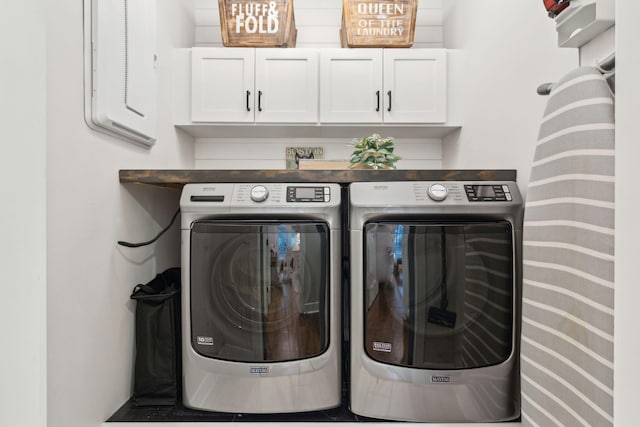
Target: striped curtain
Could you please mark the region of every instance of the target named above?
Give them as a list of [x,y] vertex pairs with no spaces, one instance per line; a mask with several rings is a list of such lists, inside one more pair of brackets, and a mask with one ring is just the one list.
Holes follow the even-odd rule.
[[522,420],[524,426],[613,426],[614,227],[614,99],[604,78],[595,68],[583,67],[571,72],[557,83],[552,90],[540,129],[527,195],[523,233],[523,311],[521,361],[522,387]]

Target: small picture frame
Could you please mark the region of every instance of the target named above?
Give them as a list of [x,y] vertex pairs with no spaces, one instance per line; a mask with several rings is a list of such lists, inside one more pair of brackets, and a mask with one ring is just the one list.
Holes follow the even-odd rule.
[[299,169],[299,159],[324,159],[323,148],[321,147],[286,147],[286,157],[285,155],[287,169]]

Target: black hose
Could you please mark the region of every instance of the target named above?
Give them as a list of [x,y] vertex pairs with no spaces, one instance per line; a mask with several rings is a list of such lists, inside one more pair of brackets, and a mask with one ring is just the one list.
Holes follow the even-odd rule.
[[175,220],[180,212],[179,207],[173,216],[169,224],[158,234],[152,239],[148,241],[139,243],[132,243],[124,241],[118,241],[117,243],[122,246],[134,248],[145,246],[153,243],[159,239],[173,224]]

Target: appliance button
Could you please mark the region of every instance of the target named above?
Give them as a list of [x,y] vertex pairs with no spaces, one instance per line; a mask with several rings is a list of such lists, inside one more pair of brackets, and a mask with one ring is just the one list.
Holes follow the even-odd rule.
[[512,197],[510,193],[506,193],[505,196],[506,196],[506,200],[508,201],[512,201]]
[[261,185],[257,185],[252,188],[250,194],[251,199],[255,202],[263,202],[267,199],[269,195],[269,191],[268,190],[265,186]]
[[441,184],[433,184],[428,188],[427,193],[429,197],[430,198],[435,201],[442,201],[446,199],[448,195],[448,192],[445,186]]
[[502,185],[502,188],[505,193],[509,193],[510,191],[508,186],[506,185]]

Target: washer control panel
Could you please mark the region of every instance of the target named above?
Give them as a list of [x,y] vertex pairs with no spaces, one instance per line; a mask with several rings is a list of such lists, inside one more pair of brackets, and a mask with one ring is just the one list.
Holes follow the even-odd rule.
[[446,199],[448,195],[448,191],[446,187],[441,184],[437,183],[429,186],[427,190],[427,194],[429,198],[435,201],[442,201]]
[[250,198],[255,202],[262,202],[268,199],[269,193],[268,189],[265,186],[261,185],[257,185],[253,187],[252,188],[250,192]]
[[471,185],[465,185],[465,191],[467,195],[467,199],[471,202],[476,202],[483,201],[481,202],[494,201],[512,201],[512,195],[508,185],[504,184],[500,185],[492,184],[487,185],[479,184],[475,184]]
[[340,205],[342,192],[339,184],[333,183],[281,183],[259,182],[257,183],[210,183],[186,184],[183,189],[180,204],[181,208],[186,212],[237,212],[233,209],[240,209],[239,213],[245,213],[256,208],[260,213],[276,212],[285,212],[295,214],[304,212],[325,213],[330,209]]
[[289,202],[303,203],[308,202],[329,202],[331,199],[331,192],[329,187],[323,186],[288,186],[286,193],[286,201]]

